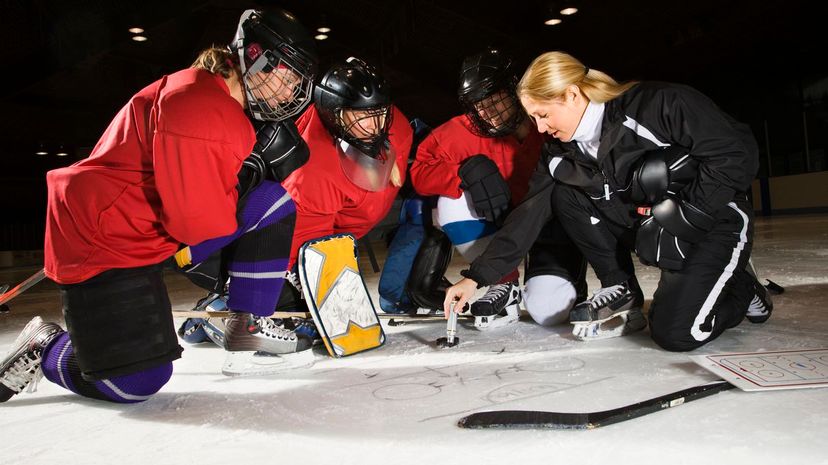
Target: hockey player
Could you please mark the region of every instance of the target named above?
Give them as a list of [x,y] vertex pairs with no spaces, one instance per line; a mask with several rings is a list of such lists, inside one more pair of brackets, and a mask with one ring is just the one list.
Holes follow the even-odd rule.
[[[755,323],[766,321],[773,307],[766,291],[748,270],[753,231],[753,214],[745,194],[759,166],[756,143],[748,128],[722,112],[712,101],[692,88],[674,84],[650,82],[619,84],[603,72],[591,70],[567,53],[553,52],[542,54],[530,65],[517,87],[518,96],[539,130],[557,139],[545,145],[541,165],[547,169],[535,172],[526,201],[518,207],[486,251],[465,275],[471,277],[486,276],[490,268],[505,270],[518,261],[529,245],[521,238],[540,227],[537,220],[555,212],[594,269],[603,286],[592,298],[574,307],[570,318],[575,336],[583,340],[620,335],[647,325],[641,315],[643,296],[636,282],[629,251],[634,249],[643,263],[661,268],[661,278],[648,315],[652,339],[664,349],[684,352],[700,347],[746,318]],[[468,278],[447,292],[446,307],[452,299],[466,300],[477,283]],[[606,331],[601,325],[619,317],[624,324]]]
[[[489,49],[464,59],[459,78],[458,97],[466,113],[455,117],[434,130],[419,146],[411,171],[412,184],[420,195],[439,195],[434,216],[435,223],[444,233],[430,231],[413,269],[409,283],[422,283],[408,288],[413,299],[427,304],[436,280],[442,278],[449,261],[431,249],[442,248],[440,237],[446,237],[468,262],[472,262],[483,252],[510,208],[520,202],[526,194],[530,176],[536,167],[544,138],[533,129],[515,94],[517,80],[511,60],[498,50]],[[585,263],[583,257],[562,229],[559,222],[553,220],[538,234],[527,238],[530,244],[540,237],[528,254],[525,297],[527,311],[539,324],[550,325],[565,322],[573,305],[585,296]],[[492,284],[484,295],[470,306],[478,329],[497,327],[517,320],[521,294],[516,264],[488,281],[480,280],[479,285]],[[442,308],[444,294],[440,295],[433,308]],[[437,279],[424,279],[418,275],[432,276]]]
[[[275,181],[242,185],[237,176],[257,137],[244,109],[260,120],[277,121],[302,110],[302,94],[310,91],[312,64],[292,36],[309,37],[292,15],[283,11],[262,12],[247,10],[241,18],[233,51],[213,48],[203,51],[192,67],[164,77],[140,91],[118,113],[87,160],[47,173],[49,193],[45,247],[45,273],[60,286],[67,330],[36,317],[25,328],[0,366],[0,403],[36,383],[42,373],[49,380],[82,396],[119,403],[141,402],[152,396],[170,379],[173,362],[181,353],[173,326],[170,303],[163,280],[161,264],[182,246],[232,234],[250,223],[251,205],[271,204],[285,193]],[[249,327],[238,334],[238,350],[284,351],[284,345],[299,345],[297,338],[261,324],[261,320],[248,318]],[[259,214],[263,224],[289,217],[288,209],[271,217]],[[264,165],[278,170],[277,160],[263,159]],[[240,194],[246,197],[238,210]]]
[[[412,130],[402,112],[393,104],[387,83],[372,66],[357,58],[352,57],[340,62],[334,63],[315,87],[313,104],[297,121],[297,126],[310,151],[310,160],[285,179],[283,185],[296,203],[296,226],[292,241],[290,261],[295,264],[299,248],[307,241],[333,234],[349,233],[359,238],[369,232],[388,212],[405,178],[406,161],[412,141]],[[297,291],[286,287],[294,301],[300,298]],[[287,305],[291,299],[283,297],[279,305]]]

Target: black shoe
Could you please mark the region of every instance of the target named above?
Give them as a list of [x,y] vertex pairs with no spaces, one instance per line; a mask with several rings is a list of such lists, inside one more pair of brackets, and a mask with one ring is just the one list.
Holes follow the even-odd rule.
[[570,312],[570,324],[582,324],[594,322],[602,322],[634,309],[640,310],[644,303],[643,295],[638,287],[632,288],[629,280],[623,283],[599,289],[591,298],[576,305]]
[[470,310],[471,314],[475,316],[490,316],[497,315],[504,311],[506,307],[520,304],[522,300],[522,296],[519,284],[517,280],[511,282],[492,285],[483,296],[472,304]]

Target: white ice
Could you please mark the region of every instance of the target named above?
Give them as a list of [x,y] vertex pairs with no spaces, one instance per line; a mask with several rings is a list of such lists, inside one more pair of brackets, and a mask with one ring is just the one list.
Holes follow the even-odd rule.
[[[0,405],[0,464],[246,464],[250,463],[423,464],[454,463],[542,464],[828,464],[828,388],[752,393],[731,390],[672,409],[592,431],[466,430],[456,427],[457,419],[471,412],[499,409],[534,409],[575,412],[609,409],[716,379],[688,359],[687,354],[663,352],[650,340],[646,331],[622,338],[586,343],[573,340],[569,324],[546,329],[527,320],[487,334],[476,331],[467,320],[458,326],[459,347],[436,349],[434,341],[445,334],[445,324],[439,321],[386,328],[389,342],[383,348],[344,359],[332,359],[320,353],[314,367],[283,375],[249,378],[227,378],[220,374],[224,351],[207,345],[187,346],[170,383],[157,395],[143,404],[119,405],[84,399],[43,380],[34,394],[23,393]],[[828,278],[825,265],[828,254],[828,215],[759,219],[753,260],[762,275],[786,287],[786,293],[775,297],[776,310],[765,325],[742,324],[693,354],[760,351],[828,347]],[[25,323],[36,314],[62,323],[58,294],[53,283],[43,282],[11,303],[12,312],[0,316],[0,351],[4,352]],[[203,293],[176,275],[167,277],[175,309],[189,309]],[[658,281],[654,269],[639,268],[644,292],[650,297]],[[0,270],[0,282],[18,282],[36,269]],[[365,259],[360,262],[375,301],[378,278]],[[463,264],[456,257],[449,278],[456,279]],[[598,282],[590,276],[591,290]]]

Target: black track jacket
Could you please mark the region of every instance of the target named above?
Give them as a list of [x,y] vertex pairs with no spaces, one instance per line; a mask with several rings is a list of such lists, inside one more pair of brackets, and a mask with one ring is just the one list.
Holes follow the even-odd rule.
[[631,175],[638,166],[645,152],[662,147],[678,145],[686,148],[699,163],[698,177],[681,192],[682,198],[712,216],[739,194],[747,191],[758,170],[758,151],[756,142],[748,126],[736,121],[716,106],[709,98],[692,88],[682,85],[658,82],[641,82],[623,94],[606,103],[597,159],[581,152],[575,142],[563,143],[556,140],[545,143],[538,165],[530,181],[529,191],[523,202],[511,212],[485,252],[460,274],[476,281],[479,286],[486,286],[496,282],[516,267],[534,242],[544,224],[553,217],[551,197],[558,182],[576,186],[590,196],[607,220],[633,228],[637,222],[625,193],[629,188]]

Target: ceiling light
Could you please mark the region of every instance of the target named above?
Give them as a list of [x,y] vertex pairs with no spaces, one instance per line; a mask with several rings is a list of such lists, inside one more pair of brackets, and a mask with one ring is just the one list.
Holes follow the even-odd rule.
[[317,40],[324,40],[328,38],[328,35],[324,34],[319,34],[313,37]]
[[56,154],[56,156],[61,157],[63,157],[68,156],[68,152],[64,150],[59,150]]
[[560,12],[560,14],[568,16],[574,14],[578,12],[578,9],[574,7],[567,7],[569,8],[562,9]]
[[132,40],[138,42],[143,42],[148,40],[148,38],[144,36],[140,35],[136,35],[132,37]]
[[140,34],[144,32],[144,29],[140,27],[133,27],[127,30],[133,34]]
[[549,25],[556,25],[561,23],[562,21],[561,19],[557,18],[553,18],[545,21],[544,24]]
[[331,28],[322,26],[324,27],[320,27],[316,29],[319,33],[326,34],[330,32],[331,30]]
[[48,151],[47,153],[46,151],[41,149],[42,150],[38,150],[40,151],[35,152],[35,154],[41,156],[48,155]]

